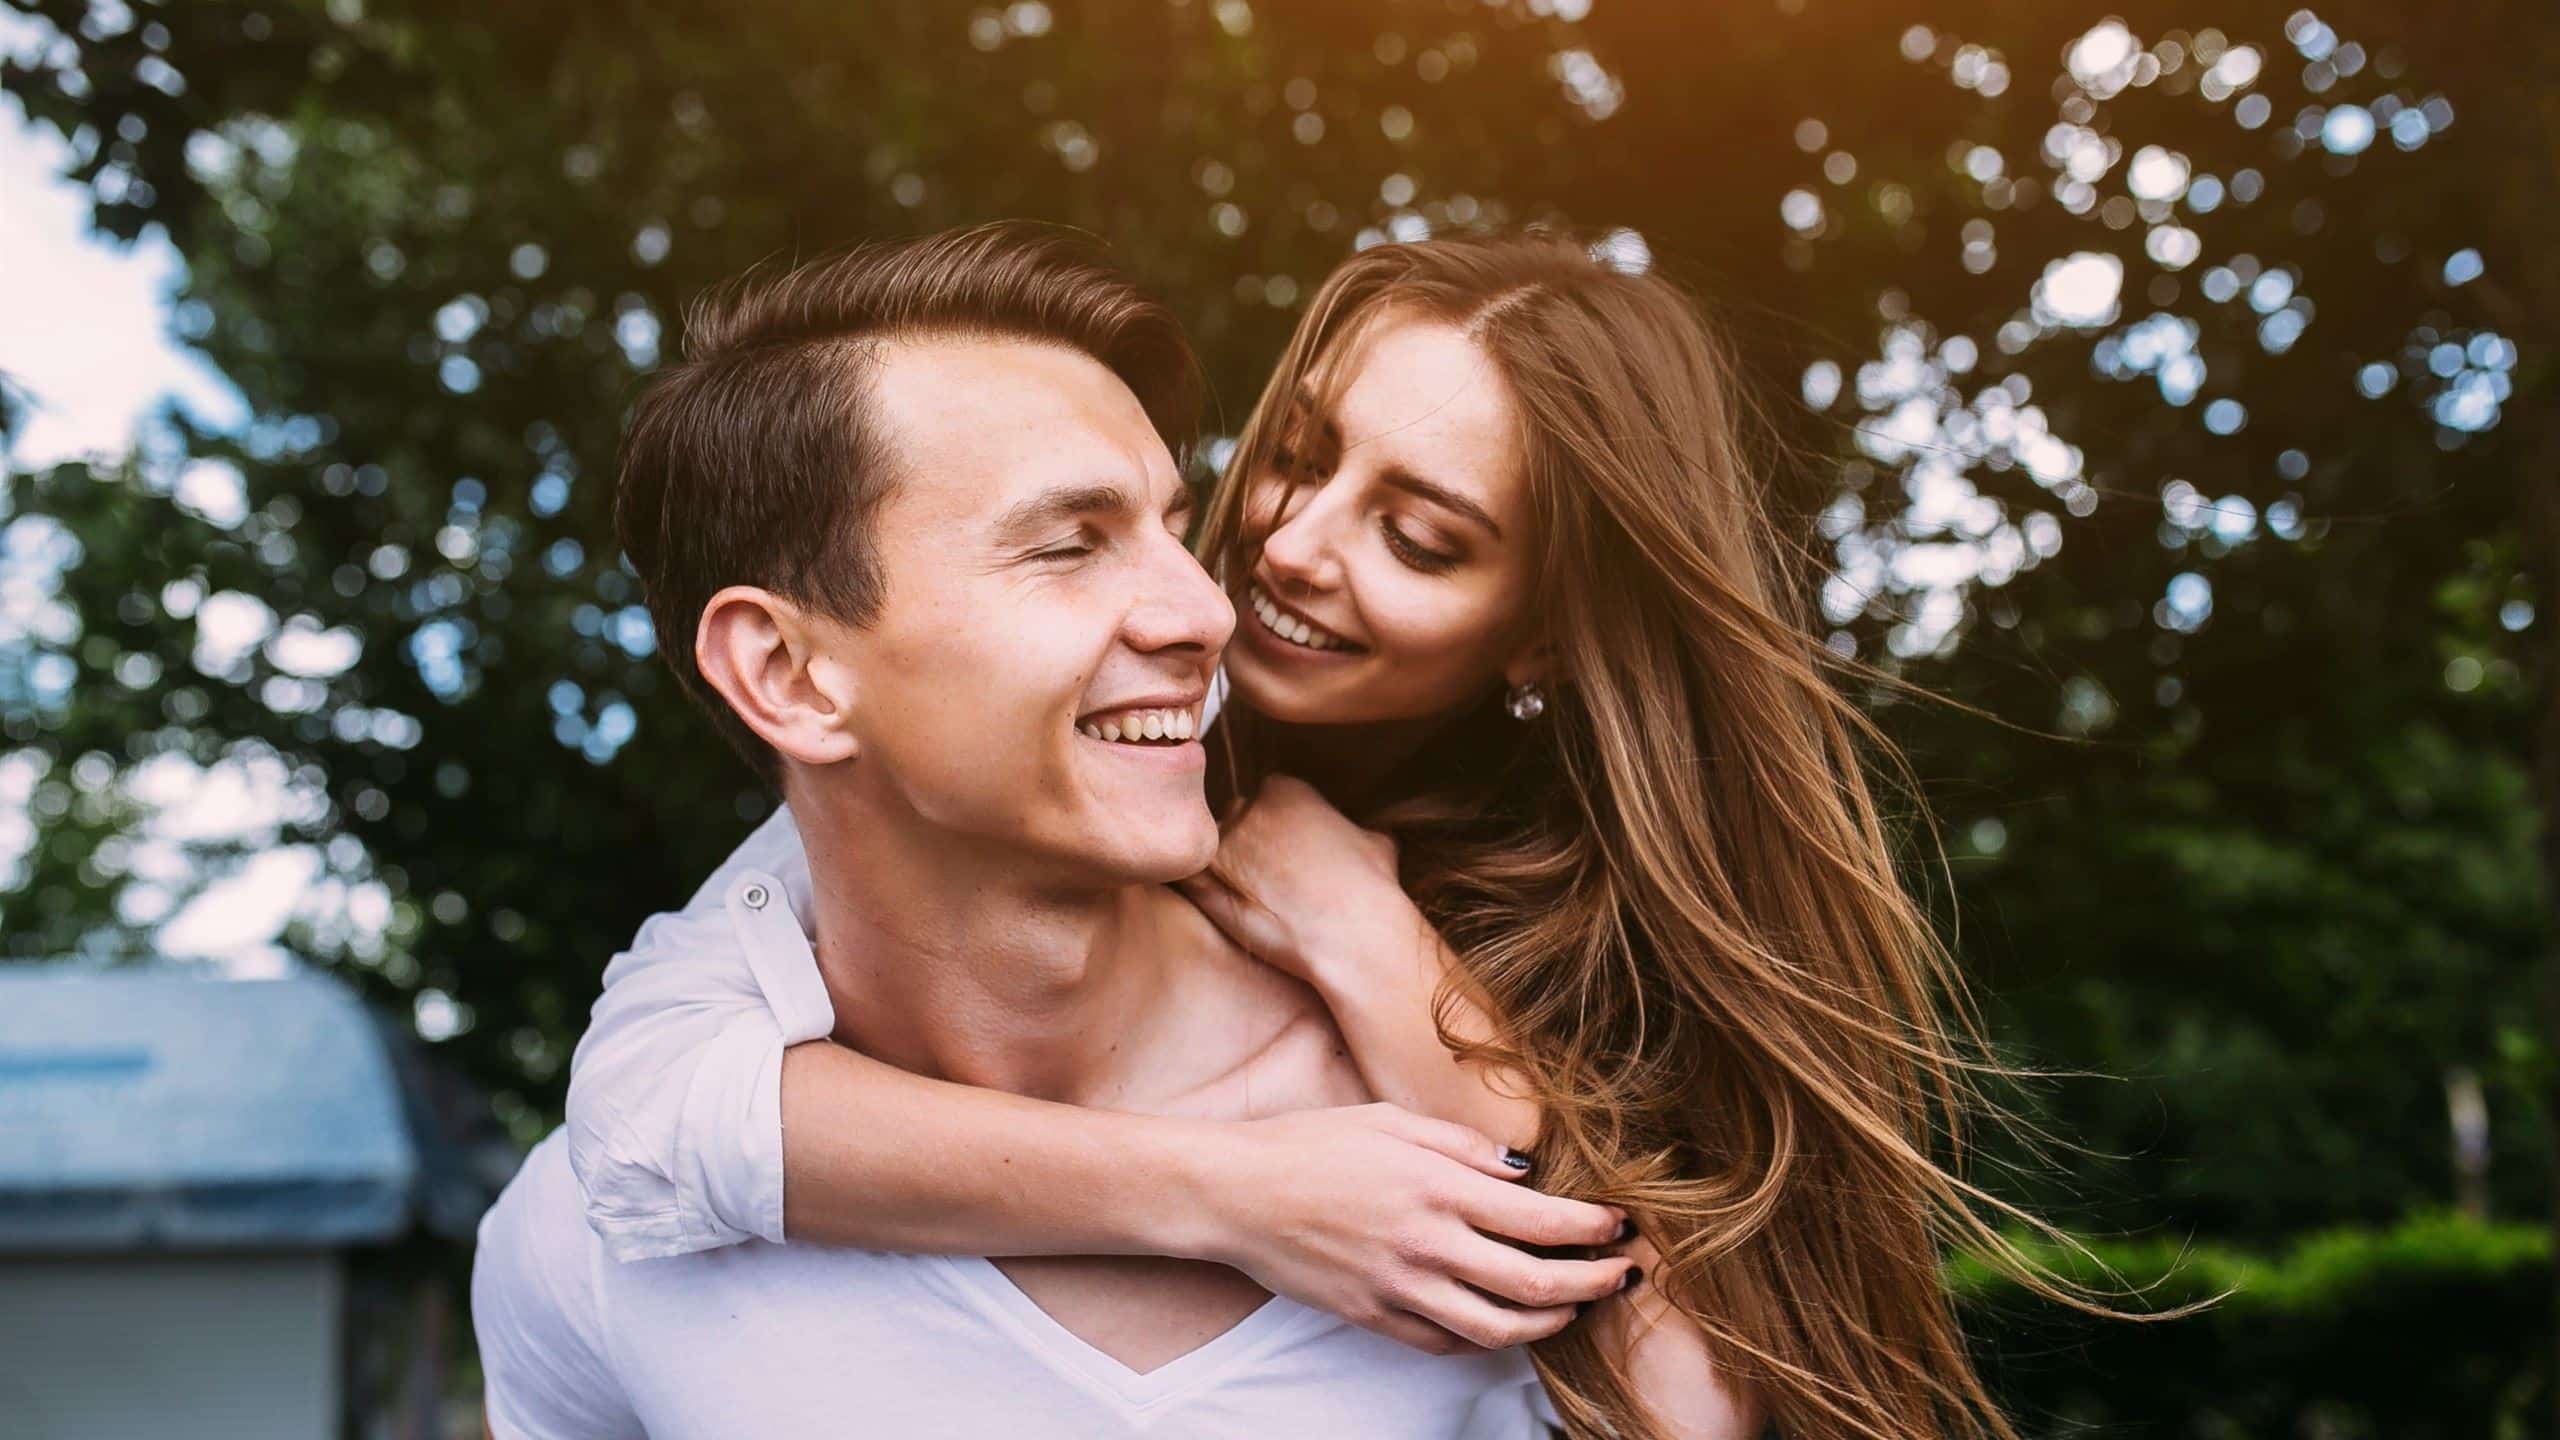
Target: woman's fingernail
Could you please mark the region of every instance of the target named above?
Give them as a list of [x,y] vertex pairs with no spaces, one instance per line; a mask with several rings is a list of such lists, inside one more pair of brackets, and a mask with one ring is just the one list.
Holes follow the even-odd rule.
[[1504,1164],[1516,1170],[1524,1172],[1529,1171],[1533,1165],[1533,1160],[1529,1155],[1506,1147],[1501,1157]]
[[1631,1266],[1627,1272],[1622,1283],[1621,1290],[1629,1290],[1635,1287],[1643,1278],[1643,1272],[1641,1267]]
[[1623,1220],[1620,1228],[1614,1238],[1613,1243],[1624,1243],[1635,1237],[1637,1227],[1631,1218]]

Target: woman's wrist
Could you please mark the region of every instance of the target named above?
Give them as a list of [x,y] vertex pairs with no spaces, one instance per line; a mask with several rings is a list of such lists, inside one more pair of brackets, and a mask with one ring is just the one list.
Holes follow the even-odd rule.
[[1300,958],[1300,974],[1338,1016],[1401,994],[1411,979],[1436,986],[1438,941],[1431,924],[1406,895],[1399,891],[1370,899],[1330,920]]
[[1126,1228],[1120,1237],[1127,1253],[1229,1263],[1238,1250],[1240,1231],[1235,1197],[1242,1188],[1239,1125],[1233,1122],[1132,1115],[1130,1145],[1121,1150],[1124,1163],[1115,1168],[1127,1183],[1112,1203]]

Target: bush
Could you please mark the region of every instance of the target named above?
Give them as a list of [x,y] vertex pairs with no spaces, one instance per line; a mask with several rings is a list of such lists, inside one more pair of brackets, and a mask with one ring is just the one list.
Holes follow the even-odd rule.
[[[2164,1309],[2221,1298],[2186,1318],[2140,1323],[2098,1321],[2065,1312],[1973,1267],[1959,1270],[1957,1287],[1993,1383],[2028,1436],[2282,1437],[2498,1440],[2543,1433],[2552,1383],[2553,1275],[2550,1236],[2540,1229],[2434,1215],[2389,1228],[2321,1231],[2276,1261],[2208,1247],[2098,1245],[2097,1259],[2144,1291],[2141,1308]],[[2093,1264],[2055,1261],[2067,1273],[2104,1281]]]

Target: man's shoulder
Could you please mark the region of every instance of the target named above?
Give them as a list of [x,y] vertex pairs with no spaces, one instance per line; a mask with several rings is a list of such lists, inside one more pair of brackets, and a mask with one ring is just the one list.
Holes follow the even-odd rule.
[[566,1128],[555,1130],[529,1152],[517,1172],[482,1219],[479,1229],[479,1255],[475,1266],[540,1264],[546,1270],[560,1269],[575,1262],[583,1266],[595,1238],[586,1220],[584,1198],[571,1166]]
[[1221,1118],[1240,1118],[1366,1102],[1371,1099],[1330,1011],[1310,986],[1243,951],[1189,902],[1172,896],[1191,963],[1183,982],[1191,989],[1183,1013],[1238,1039],[1224,1076],[1199,1094]]
[[1271,1034],[1267,1042],[1238,1069],[1248,1101],[1243,1113],[1249,1118],[1292,1111],[1369,1103],[1376,1098],[1365,1083],[1331,1014],[1319,1004],[1292,1012]]
[[587,1220],[584,1195],[571,1166],[566,1130],[556,1130],[533,1149],[480,1223],[473,1272],[474,1301],[495,1300],[494,1314],[537,1337],[554,1338],[563,1331],[584,1335],[595,1327],[600,1308],[597,1289],[601,1242]]
[[481,1223],[471,1283],[473,1322],[481,1358],[492,1428],[499,1434],[533,1440],[640,1440],[643,1432],[608,1345],[597,1289],[601,1265],[601,1243],[588,1227],[562,1135],[557,1131],[534,1149]]
[[[747,881],[778,883],[790,914],[805,932],[814,910],[808,857],[791,811],[782,806],[762,823],[708,876],[680,909],[656,912],[645,919],[628,946],[612,958],[605,972],[606,991],[598,1010],[618,998],[616,989],[644,975],[655,977],[657,985],[675,987],[675,996],[694,1000],[696,987],[707,986],[714,997],[733,993],[760,1000],[732,917],[730,899]],[[660,1007],[670,998],[653,989],[630,992],[649,1008]]]

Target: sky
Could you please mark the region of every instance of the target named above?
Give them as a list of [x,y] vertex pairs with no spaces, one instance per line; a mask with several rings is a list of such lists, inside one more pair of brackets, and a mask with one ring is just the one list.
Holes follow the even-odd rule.
[[[0,300],[0,369],[21,399],[23,427],[8,443],[12,461],[31,468],[89,455],[115,455],[128,450],[158,407],[174,398],[202,423],[237,424],[245,417],[240,398],[213,368],[170,337],[171,295],[184,267],[164,238],[153,235],[127,247],[90,231],[85,191],[59,177],[71,156],[67,145],[49,128],[32,124],[14,102],[0,104]],[[269,969],[282,959],[271,943],[317,870],[317,857],[291,849],[259,855],[243,872],[172,916],[159,938],[167,953],[216,957],[249,974]],[[163,843],[144,847],[135,859],[140,870],[179,864],[176,837],[216,833],[272,815],[282,799],[279,781],[247,772],[210,775],[162,770],[136,779],[135,787],[162,808],[155,830]],[[26,842],[23,812],[0,826],[0,848],[13,851]],[[22,775],[0,775],[0,802],[23,809]],[[149,885],[136,903],[152,904]]]
[[26,429],[12,441],[19,459],[40,462],[124,448],[149,409],[173,395],[203,419],[239,419],[240,400],[214,370],[169,339],[169,293],[183,266],[164,240],[155,237],[128,248],[89,233],[83,190],[58,178],[71,153],[49,127],[33,126],[13,103],[0,110],[0,228],[0,367],[31,401]]

